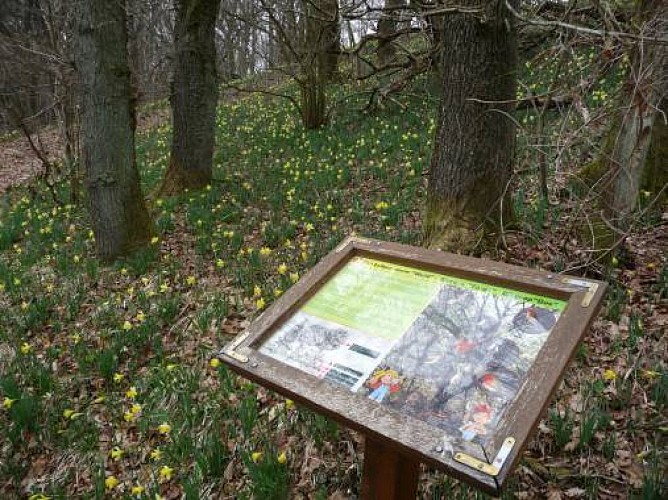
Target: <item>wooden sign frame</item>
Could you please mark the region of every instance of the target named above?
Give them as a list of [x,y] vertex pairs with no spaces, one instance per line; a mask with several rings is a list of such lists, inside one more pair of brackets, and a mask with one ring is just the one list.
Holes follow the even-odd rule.
[[[246,330],[220,352],[220,359],[236,372],[252,380],[364,434],[367,440],[362,493],[367,498],[409,498],[417,487],[418,463],[423,462],[488,493],[498,495],[504,487],[514,466],[520,458],[580,342],[600,308],[606,285],[599,281],[543,272],[495,262],[404,245],[350,236],[324,258],[250,325]],[[461,450],[451,448],[443,431],[425,422],[381,405],[364,395],[351,392],[346,387],[325,381],[259,352],[259,347],[354,257],[369,258],[458,278],[562,300],[567,304],[527,372],[525,380],[497,426],[492,451],[482,460]],[[404,479],[389,480],[387,467],[394,467],[400,479],[403,470]],[[384,469],[382,482],[374,479],[378,468]]]

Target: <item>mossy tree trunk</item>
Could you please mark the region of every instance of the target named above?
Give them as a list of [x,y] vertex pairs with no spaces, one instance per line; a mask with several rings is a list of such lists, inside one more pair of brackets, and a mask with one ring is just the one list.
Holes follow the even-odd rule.
[[468,251],[481,239],[493,233],[498,235],[511,216],[509,193],[515,138],[515,127],[509,115],[516,90],[516,40],[512,15],[508,11],[503,0],[477,0],[474,4],[482,9],[482,15],[456,12],[443,14],[443,43],[441,88],[442,94],[436,136],[430,170],[425,223],[425,244],[430,247],[454,251]]
[[[631,54],[630,73],[624,85],[621,104],[612,124],[601,155],[600,168],[602,175],[600,184],[603,195],[603,215],[606,219],[606,224],[624,232],[630,226],[643,180],[656,181],[661,177],[661,169],[656,170],[650,179],[643,173],[647,164],[651,169],[662,163],[665,183],[666,146],[659,141],[665,140],[666,100],[668,93],[668,45],[644,40],[635,46]],[[648,37],[657,37],[666,32],[668,25],[668,5],[660,0],[644,0],[639,4],[638,18],[645,26],[643,33]]]
[[220,0],[177,0],[174,47],[175,59],[171,96],[173,136],[169,164],[160,190],[163,195],[177,194],[186,189],[199,190],[212,182],[213,155],[215,140],[215,117],[218,94],[218,84],[216,68],[216,52],[214,40],[214,31]]
[[136,166],[130,74],[127,55],[126,9],[125,0],[88,0],[78,3],[75,58],[81,94],[81,133],[82,153],[88,202],[98,255],[103,260],[110,261],[148,243],[151,236],[152,226],[140,187],[140,177]]

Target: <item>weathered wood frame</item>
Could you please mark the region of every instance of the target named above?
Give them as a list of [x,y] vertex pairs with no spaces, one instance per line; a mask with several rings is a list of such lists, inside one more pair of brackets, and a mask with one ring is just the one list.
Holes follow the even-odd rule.
[[[603,282],[538,271],[496,262],[381,241],[352,237],[344,241],[323,259],[251,324],[249,328],[221,351],[220,358],[235,371],[248,378],[364,434],[368,441],[377,443],[410,460],[421,461],[493,495],[500,493],[551,399],[578,344],[593,321],[601,305],[606,286]],[[495,447],[497,451],[507,437],[515,438],[515,444],[496,476],[486,474],[457,461],[442,448],[443,430],[378,404],[366,397],[310,375],[258,352],[259,345],[294,313],[354,256],[368,257],[447,275],[546,296],[567,301],[566,307],[528,372],[526,381],[510,404],[496,430]]]

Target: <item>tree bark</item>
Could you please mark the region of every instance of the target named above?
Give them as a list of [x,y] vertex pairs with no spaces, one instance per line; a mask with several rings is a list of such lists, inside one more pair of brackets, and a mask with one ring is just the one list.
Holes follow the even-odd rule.
[[[646,161],[653,137],[662,135],[653,133],[656,121],[667,119],[660,109],[668,94],[668,45],[649,41],[641,41],[634,49],[631,55],[631,72],[624,86],[622,105],[613,121],[601,159],[601,172],[604,172],[601,184],[604,202],[604,215],[609,224],[623,231],[629,228],[633,211],[636,207]],[[645,24],[644,32],[648,37],[659,36],[665,32],[668,25],[668,7],[660,0],[643,0],[639,6],[638,18]],[[656,144],[653,148],[654,154],[662,149],[662,145]],[[665,167],[665,153],[663,159]]]
[[99,257],[107,262],[125,254],[147,243],[151,235],[151,224],[140,187],[140,179],[135,160],[134,137],[132,126],[133,115],[131,101],[130,73],[128,63],[125,0],[89,0],[78,3],[75,58],[81,93],[81,116],[82,152],[89,209]]
[[508,115],[512,110],[512,105],[506,103],[515,99],[516,85],[516,41],[512,15],[507,11],[504,0],[477,0],[474,4],[482,9],[481,15],[457,12],[443,14],[442,93],[436,137],[430,170],[425,225],[425,242],[427,246],[455,251],[466,251],[491,231],[499,233],[511,217],[508,188],[511,176],[515,137],[514,123]]
[[161,188],[161,194],[170,195],[179,193],[186,189],[200,189],[211,183],[214,145],[215,141],[215,116],[218,94],[214,31],[220,0],[177,0],[177,7],[175,31],[175,63],[171,97],[173,129],[173,138],[169,163]]
[[379,38],[378,41],[377,52],[378,66],[383,67],[395,61],[396,57],[396,44],[395,40],[400,12],[399,8],[406,5],[406,0],[385,0],[385,8],[378,22],[377,34]]
[[302,122],[306,129],[316,129],[322,127],[326,121],[326,111],[327,107],[325,87],[332,79],[337,69],[340,50],[338,0],[322,0],[312,1],[306,0],[304,4],[303,47],[299,48],[302,55],[300,64],[303,74],[300,84]]
[[315,58],[320,76],[325,83],[330,82],[336,73],[338,68],[338,62],[341,51],[340,42],[340,28],[338,0],[318,0],[310,7],[312,17],[310,29],[310,43],[315,42],[315,46],[317,53]]

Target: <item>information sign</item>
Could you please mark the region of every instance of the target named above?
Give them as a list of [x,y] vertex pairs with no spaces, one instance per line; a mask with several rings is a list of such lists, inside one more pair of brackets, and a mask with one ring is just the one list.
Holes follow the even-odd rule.
[[373,442],[410,463],[424,461],[491,493],[498,493],[540,417],[582,335],[594,317],[604,292],[604,283],[553,274],[412,247],[351,237],[339,246],[223,351],[220,358],[244,375],[315,408],[364,433]]

